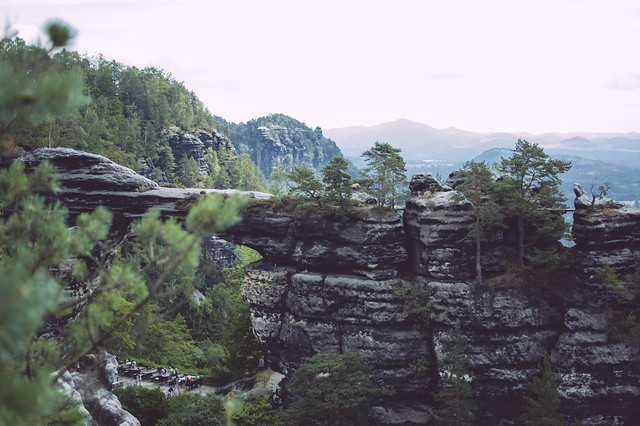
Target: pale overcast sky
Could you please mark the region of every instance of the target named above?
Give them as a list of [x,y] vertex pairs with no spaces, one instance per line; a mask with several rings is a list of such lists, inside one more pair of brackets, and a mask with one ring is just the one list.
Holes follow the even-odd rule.
[[327,0],[319,1],[285,0],[268,1],[216,0],[0,0],[0,8],[6,20],[26,38],[49,18],[61,18],[77,30],[78,36],[72,48],[88,55],[103,53],[107,58],[140,68],[154,66],[163,69],[198,95],[212,112],[230,121],[244,121],[272,113],[285,113],[313,127],[333,128],[354,125],[372,125],[404,117],[439,128],[453,127],[476,131],[570,132],[575,131],[612,132],[640,131],[640,0],[414,0],[374,1]]

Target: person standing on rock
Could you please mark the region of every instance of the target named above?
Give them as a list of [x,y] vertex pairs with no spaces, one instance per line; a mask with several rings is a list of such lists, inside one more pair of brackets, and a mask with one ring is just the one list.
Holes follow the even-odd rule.
[[265,364],[264,355],[260,357],[259,362],[259,367],[260,369],[264,369]]

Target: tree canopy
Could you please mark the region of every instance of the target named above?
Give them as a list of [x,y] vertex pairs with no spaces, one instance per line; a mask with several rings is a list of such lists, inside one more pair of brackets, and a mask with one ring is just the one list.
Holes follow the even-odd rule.
[[[132,345],[125,332],[143,312],[153,298],[166,295],[166,283],[182,268],[193,268],[199,259],[201,237],[219,232],[240,220],[239,212],[246,202],[246,198],[233,195],[225,199],[221,196],[204,197],[189,211],[183,226],[174,220],[160,221],[158,211],[151,211],[132,227],[133,243],[145,263],[136,267],[130,262],[113,261],[116,246],[109,236],[112,215],[102,206],[89,214],[81,214],[73,227],[69,227],[67,210],[57,203],[46,203],[41,193],[57,192],[58,185],[52,166],[44,162],[27,176],[23,162],[15,161],[0,171],[0,285],[3,290],[0,302],[0,412],[0,424],[23,425],[56,423],[74,424],[82,419],[73,401],[58,389],[57,379],[83,356],[104,347],[113,339],[123,339],[123,346]],[[49,56],[51,50],[25,46],[20,40],[4,39],[0,42],[0,72],[4,78],[0,90],[0,158],[15,156],[15,146],[27,146],[31,137],[55,122],[60,123],[74,115],[78,106],[85,105],[82,86],[74,70],[57,69]],[[44,338],[40,332],[47,320],[64,323],[55,339]],[[86,294],[70,299],[64,290],[71,281],[88,290]],[[63,30],[55,29],[50,34],[52,50],[68,41]],[[65,261],[71,275],[63,279],[51,270]],[[178,335],[187,336],[184,320],[175,321]],[[22,103],[33,103],[34,107],[12,108]],[[108,89],[110,80],[95,79]]]
[[380,211],[386,206],[393,207],[397,201],[405,196],[404,192],[398,188],[407,185],[406,170],[406,164],[404,160],[400,155],[401,150],[393,147],[387,143],[381,143],[376,141],[375,145],[370,149],[365,151],[361,156],[365,159],[367,166],[362,173],[363,177],[360,182],[368,193],[377,200],[377,205]]
[[[142,168],[139,159],[147,159],[156,168],[148,175],[155,180],[192,187],[232,188],[250,190],[267,190],[266,182],[249,157],[237,157],[230,144],[215,144],[208,162],[209,172],[201,171],[192,157],[175,158],[166,134],[168,128],[177,128],[181,132],[196,134],[207,132],[223,139],[228,138],[228,128],[216,120],[194,93],[167,73],[155,68],[137,69],[100,56],[88,57],[64,49],[56,51],[26,44],[20,38],[4,38],[0,47],[0,75],[5,82],[11,77],[11,83],[3,86],[0,96],[5,98],[0,111],[0,130],[26,149],[42,147],[68,147],[102,155],[137,172]],[[53,89],[64,90],[70,102],[56,95]]]
[[[506,216],[515,217],[517,225],[518,239],[518,261],[522,266],[525,256],[525,246],[533,244],[539,240],[556,241],[562,237],[568,228],[563,218],[565,199],[559,190],[560,182],[559,175],[572,167],[570,162],[550,158],[538,144],[528,142],[524,140],[518,140],[511,157],[502,159],[497,169],[504,174],[499,186],[502,199],[502,205]],[[533,235],[529,235],[529,242],[525,238],[528,229],[533,229]]]
[[363,358],[352,352],[339,353],[331,352],[323,352],[305,359],[306,363],[293,373],[289,386],[291,390],[303,398],[299,401],[294,403],[287,409],[287,415],[297,424],[347,425],[360,424],[367,424],[371,400],[376,397],[389,393],[389,391],[375,387],[372,382],[370,376],[372,369]]
[[463,168],[454,175],[465,179],[460,185],[456,186],[456,190],[472,205],[472,215],[474,220],[470,227],[470,232],[475,241],[476,249],[475,263],[476,267],[476,280],[482,283],[482,255],[481,242],[487,230],[501,225],[503,216],[500,210],[500,207],[496,201],[496,184],[490,167],[484,162],[477,162],[472,160],[464,164]]

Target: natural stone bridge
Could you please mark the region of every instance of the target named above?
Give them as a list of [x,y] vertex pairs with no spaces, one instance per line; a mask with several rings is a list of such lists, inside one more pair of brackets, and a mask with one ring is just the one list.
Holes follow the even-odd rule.
[[[602,286],[588,277],[607,260],[623,276],[638,270],[640,263],[640,212],[623,210],[609,203],[591,203],[577,186],[574,219],[574,256],[578,262],[569,278],[553,287],[527,282],[516,274],[505,274],[504,251],[509,249],[500,231],[485,243],[484,269],[495,277],[482,286],[472,280],[475,247],[468,237],[469,206],[453,201],[451,188],[443,188],[427,175],[416,175],[403,217],[392,215],[381,218],[368,214],[345,222],[273,208],[269,194],[250,192],[254,200],[241,222],[222,237],[257,249],[265,258],[247,268],[243,293],[250,306],[255,333],[268,351],[271,364],[286,374],[297,368],[303,357],[325,350],[353,351],[366,356],[375,369],[375,382],[395,388],[396,394],[376,406],[373,413],[379,423],[425,423],[433,390],[437,390],[443,337],[458,319],[469,346],[474,391],[478,401],[483,425],[514,421],[520,411],[527,382],[535,375],[545,352],[551,354],[565,413],[583,424],[633,423],[638,415],[637,399],[640,395],[640,368],[638,344],[609,334],[606,313],[592,304],[602,296]],[[185,217],[178,201],[201,190],[164,188],[99,156],[61,149],[36,151],[22,157],[30,168],[46,157],[55,165],[65,189],[57,197],[74,215],[104,204],[114,212],[115,226],[123,226],[153,206],[165,216]],[[428,329],[417,325],[398,289],[407,288],[410,281],[423,288],[434,303]],[[622,282],[635,296],[626,309],[638,310],[638,285],[630,279]],[[418,361],[429,367],[426,374],[411,370]]]

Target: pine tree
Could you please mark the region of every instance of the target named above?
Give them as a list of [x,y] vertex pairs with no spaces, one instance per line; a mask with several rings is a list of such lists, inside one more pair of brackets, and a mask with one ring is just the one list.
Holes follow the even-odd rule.
[[558,386],[551,368],[551,363],[548,354],[546,354],[540,367],[540,376],[534,378],[528,387],[532,396],[526,396],[527,406],[520,419],[526,425],[535,426],[539,425],[546,426],[559,426],[563,425],[563,415],[559,413],[560,401],[558,394]]
[[476,408],[470,383],[471,381],[469,359],[467,355],[467,340],[462,334],[459,321],[456,321],[453,328],[443,340],[443,355],[439,366],[441,382],[441,389],[435,396],[435,400],[442,406],[435,414],[435,420],[437,424],[454,425],[467,425],[472,424],[475,417]]
[[535,233],[529,246],[541,238],[549,240],[559,240],[567,230],[567,225],[563,218],[562,213],[566,207],[562,204],[566,200],[562,195],[559,188],[561,182],[558,175],[567,171],[571,168],[571,162],[551,159],[538,144],[530,143],[525,140],[518,140],[511,157],[502,160],[498,167],[499,172],[506,173],[500,183],[500,190],[502,198],[502,205],[506,215],[515,217],[517,221],[518,242],[517,249],[517,258],[520,265],[524,265],[525,233],[525,223],[535,227]]
[[298,424],[345,425],[368,424],[368,415],[372,398],[391,393],[387,390],[375,387],[370,377],[373,368],[366,364],[365,359],[352,352],[339,353],[331,352],[322,352],[304,360],[307,362],[292,375],[289,387],[292,391],[303,397],[303,399],[291,405],[287,411],[287,416]]
[[464,182],[456,187],[456,191],[462,194],[466,200],[470,202],[472,206],[472,214],[474,221],[470,226],[470,230],[475,242],[476,248],[476,279],[478,283],[483,281],[481,260],[482,256],[481,242],[487,230],[501,226],[503,217],[500,211],[499,206],[494,200],[495,196],[496,187],[492,172],[489,167],[484,161],[479,163],[472,160],[464,164],[463,168],[458,172],[456,172],[456,176],[465,178]]
[[291,193],[295,195],[300,195],[314,201],[321,207],[322,205],[322,198],[324,190],[322,183],[318,178],[314,169],[310,165],[294,166],[292,171],[286,174],[286,178],[291,181]]
[[346,171],[348,167],[348,162],[343,156],[335,156],[321,170],[322,176],[322,180],[325,185],[325,198],[328,203],[337,205],[344,210],[351,210],[352,178]]
[[361,155],[367,163],[361,182],[367,192],[377,200],[377,205],[380,211],[386,206],[393,207],[398,199],[403,196],[401,191],[399,191],[399,187],[403,185],[407,185],[406,172],[406,164],[403,158],[398,154],[402,151],[397,148],[393,148],[390,144],[376,142],[373,148],[366,151]]

